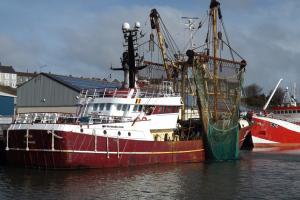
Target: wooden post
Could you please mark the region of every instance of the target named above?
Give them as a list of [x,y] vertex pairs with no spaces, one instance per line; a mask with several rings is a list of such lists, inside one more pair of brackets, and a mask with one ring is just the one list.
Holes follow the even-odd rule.
[[217,23],[217,15],[218,13],[217,6],[215,6],[211,8],[211,12],[213,25],[213,38],[214,52],[213,50],[214,55],[213,68],[214,74],[213,78],[214,86],[214,108],[213,119],[216,123],[218,116],[217,117],[218,105],[218,64],[217,60],[218,52],[218,42]]
[[186,106],[185,108],[187,102],[186,101],[186,86],[185,82],[186,78],[186,71],[187,67],[186,69],[185,65],[182,65],[181,76],[181,94],[183,105],[182,104],[181,115],[181,120],[184,121],[185,119],[185,114],[186,108],[185,110]]

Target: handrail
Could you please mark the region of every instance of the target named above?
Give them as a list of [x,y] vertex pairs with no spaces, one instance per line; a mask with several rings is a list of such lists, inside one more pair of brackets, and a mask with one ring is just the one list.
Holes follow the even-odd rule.
[[155,90],[151,91],[153,92],[147,90],[145,91],[134,91],[131,95],[131,90],[119,90],[116,88],[114,89],[106,88],[103,90],[102,88],[101,90],[97,89],[89,90],[90,89],[86,89],[80,93],[84,94],[83,98],[82,96],[80,97],[85,99],[89,97],[96,98],[94,97],[99,97],[106,98],[104,97],[111,98],[145,98],[164,97],[179,97],[180,95],[179,93],[159,92],[155,92]]
[[[27,114],[19,114],[14,123],[17,124],[31,124],[35,123],[40,124],[45,124],[49,123],[54,124],[62,124],[60,123],[67,124],[71,123],[74,124],[79,124],[76,122],[80,122],[81,116],[77,116],[68,114],[56,113],[31,113]],[[95,116],[87,116],[88,121],[80,123],[85,123],[98,124],[98,120],[101,123],[125,122],[132,121],[133,121],[133,117],[124,116],[104,115],[99,115],[99,114]],[[55,118],[51,118],[50,114],[51,115],[56,117]]]

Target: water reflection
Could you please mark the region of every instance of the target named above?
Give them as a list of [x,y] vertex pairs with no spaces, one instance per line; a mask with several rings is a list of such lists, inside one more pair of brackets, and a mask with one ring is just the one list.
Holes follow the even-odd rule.
[[0,172],[2,181],[0,195],[1,199],[11,199],[17,196],[27,199],[33,197],[47,199],[71,199],[128,199],[129,196],[134,199],[147,198],[161,199],[165,197],[169,197],[181,191],[180,177],[178,173],[178,165],[163,165],[161,166],[153,166],[130,168],[119,168],[99,170],[85,170],[63,171],[42,171],[26,169],[26,170],[15,168],[7,168],[3,167]]
[[241,160],[228,162],[202,163],[195,163],[172,165],[158,165],[139,167],[90,170],[58,171],[48,171],[32,169],[25,169],[6,167],[0,167],[0,199],[246,199],[250,198],[273,199],[284,199],[290,197],[300,198],[299,190],[300,188],[300,172],[299,163],[300,159],[299,152],[243,152]]

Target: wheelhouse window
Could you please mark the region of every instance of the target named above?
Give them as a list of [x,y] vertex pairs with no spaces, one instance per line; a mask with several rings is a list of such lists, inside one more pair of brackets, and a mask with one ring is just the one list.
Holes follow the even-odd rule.
[[133,110],[133,112],[136,112],[138,109],[139,105],[134,105]]
[[105,106],[107,111],[109,111],[111,108],[112,103],[111,105],[111,103],[107,103],[106,106]]
[[122,104],[117,104],[117,109],[119,112],[122,108]]
[[123,104],[122,109],[122,111],[126,111],[127,109],[128,104],[127,106],[127,104]]
[[138,110],[140,113],[142,111],[143,107],[143,105],[139,105]]
[[94,104],[93,107],[93,111],[97,111],[98,107],[98,104]]
[[104,105],[103,103],[99,105],[99,110],[102,111],[104,109],[105,103]]

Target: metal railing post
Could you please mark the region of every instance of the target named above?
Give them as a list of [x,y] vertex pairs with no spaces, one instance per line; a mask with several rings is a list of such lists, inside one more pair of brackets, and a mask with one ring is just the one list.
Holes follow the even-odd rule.
[[119,159],[119,135],[118,133],[117,140],[117,156]]
[[105,96],[105,95],[107,88],[105,88],[104,91],[102,98],[106,97]]
[[116,87],[114,91],[113,98],[114,98],[116,94],[117,89]]
[[106,138],[107,152],[107,158],[109,158],[109,147],[108,134]]
[[96,93],[96,89],[94,89],[93,99],[94,98],[95,98]]
[[54,136],[54,131],[53,128],[51,132],[52,136],[52,141],[51,148],[53,152],[55,150],[54,143],[55,142],[54,139],[55,139]]
[[8,128],[6,138],[6,151],[9,151],[9,132],[10,128]]
[[29,151],[29,146],[28,142],[29,138],[29,131],[30,130],[26,129],[26,151]]
[[96,131],[97,130],[93,129],[93,133],[95,138],[94,137],[95,142],[94,140],[95,146],[95,147],[94,151],[97,152],[97,138]]

